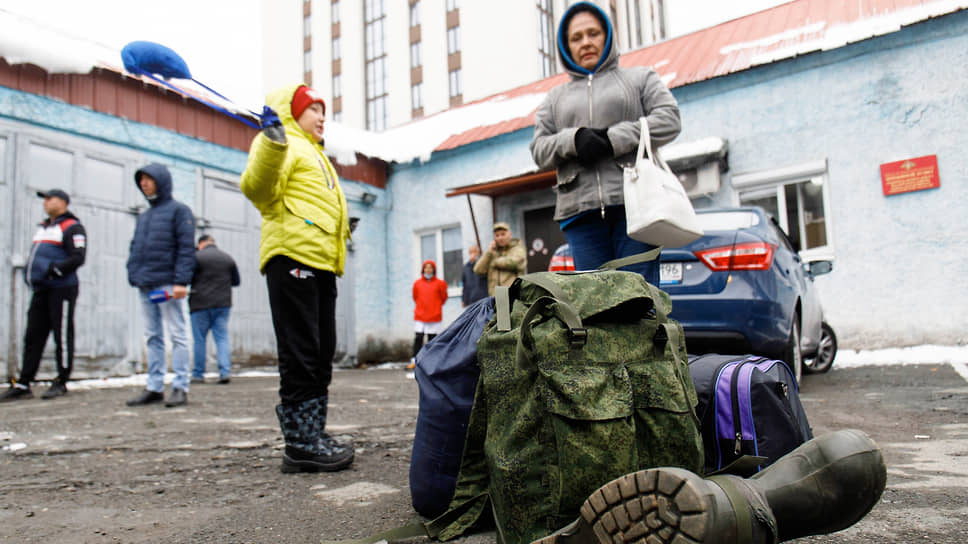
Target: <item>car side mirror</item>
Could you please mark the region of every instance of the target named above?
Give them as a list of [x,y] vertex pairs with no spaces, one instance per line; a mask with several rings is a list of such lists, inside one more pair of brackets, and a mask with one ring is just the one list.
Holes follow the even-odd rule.
[[814,276],[817,276],[829,273],[833,270],[833,265],[832,261],[822,260],[824,261],[814,261],[809,263],[809,273]]

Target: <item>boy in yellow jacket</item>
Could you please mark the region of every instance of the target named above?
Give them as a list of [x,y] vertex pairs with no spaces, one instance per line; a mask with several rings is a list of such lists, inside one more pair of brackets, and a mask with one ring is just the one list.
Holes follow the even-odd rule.
[[246,169],[241,178],[241,190],[262,214],[260,253],[260,270],[265,275],[277,347],[280,381],[280,404],[275,407],[286,445],[281,470],[285,472],[341,471],[351,465],[354,457],[353,445],[339,443],[325,432],[329,388],[336,342],[335,305],[337,293],[336,277],[342,275],[346,256],[346,241],[350,233],[346,202],[334,168],[324,153],[321,143],[324,129],[325,102],[313,89],[304,85],[289,85],[268,94],[262,117],[262,131],[252,142]]

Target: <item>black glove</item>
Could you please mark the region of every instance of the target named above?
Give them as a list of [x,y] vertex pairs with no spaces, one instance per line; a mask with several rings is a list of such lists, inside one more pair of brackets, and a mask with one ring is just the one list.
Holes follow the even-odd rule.
[[266,104],[260,117],[260,126],[264,134],[271,140],[281,143],[286,143],[285,131],[277,114],[271,107]]
[[603,128],[599,129],[591,129],[583,127],[578,129],[575,135],[575,145],[579,163],[583,166],[587,167],[592,165],[601,159],[613,156],[613,148],[607,136],[607,129]]
[[62,278],[64,275],[62,271],[58,268],[56,264],[53,263],[48,266],[46,273],[47,278]]

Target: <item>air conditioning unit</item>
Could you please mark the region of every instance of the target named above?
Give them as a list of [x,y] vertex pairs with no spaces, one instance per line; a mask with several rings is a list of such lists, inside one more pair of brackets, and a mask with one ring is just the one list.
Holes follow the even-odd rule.
[[679,179],[690,198],[702,196],[707,196],[717,192],[720,187],[720,177],[719,164],[716,160],[702,165],[698,167],[682,171],[677,173]]

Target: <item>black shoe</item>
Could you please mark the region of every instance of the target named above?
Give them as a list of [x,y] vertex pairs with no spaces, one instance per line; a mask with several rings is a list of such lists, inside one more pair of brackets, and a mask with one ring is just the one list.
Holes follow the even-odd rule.
[[220,377],[217,382],[217,384],[229,384],[231,380],[230,379],[229,377]]
[[285,446],[281,472],[285,473],[306,472],[330,472],[339,471],[347,468],[353,463],[353,454],[345,450],[313,453],[290,446]]
[[0,394],[0,402],[8,402],[32,398],[33,396],[32,392],[29,387],[15,385],[11,385],[9,389]]
[[58,380],[53,382],[49,389],[42,394],[41,398],[46,400],[55,398],[61,396],[66,395],[68,391],[65,384]]
[[138,406],[162,402],[164,399],[163,393],[159,392],[150,391],[146,389],[138,395],[130,399],[126,403],[127,406]]
[[204,382],[204,378],[202,377],[193,377],[189,380],[191,384],[203,384]]
[[164,403],[166,407],[174,407],[183,405],[187,404],[187,393],[182,389],[177,388],[173,388],[168,400]]

